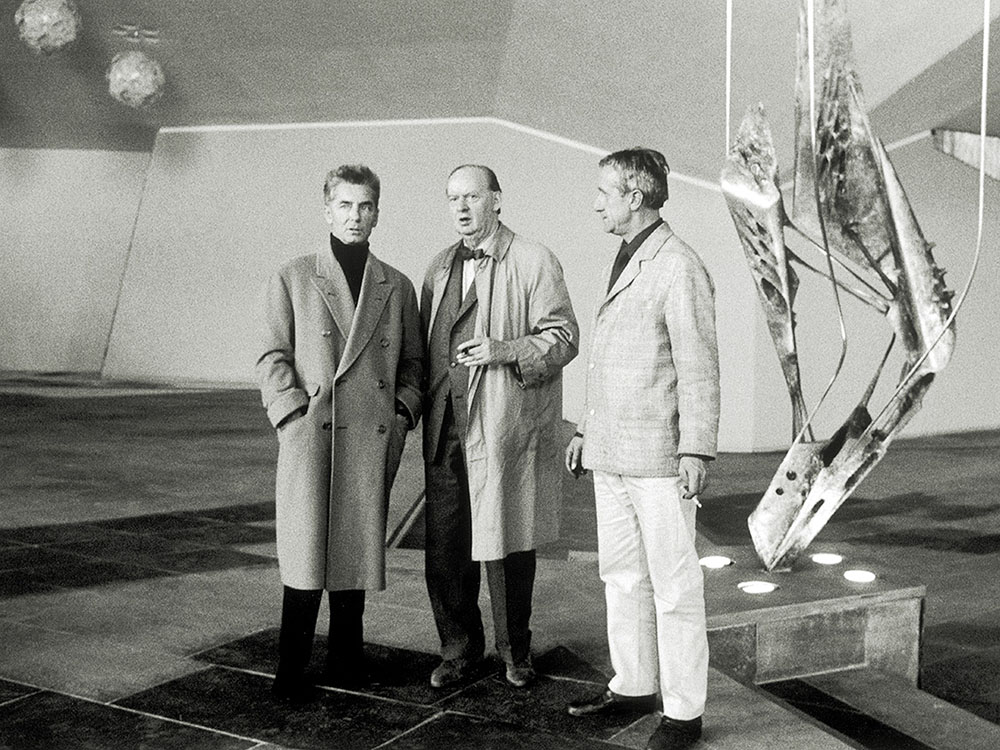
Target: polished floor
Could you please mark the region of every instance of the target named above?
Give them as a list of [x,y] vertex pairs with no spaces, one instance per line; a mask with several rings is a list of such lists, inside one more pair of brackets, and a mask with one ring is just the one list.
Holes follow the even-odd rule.
[[[104,389],[67,381],[6,381],[0,402],[0,748],[537,748],[641,747],[656,718],[634,722],[568,718],[564,702],[600,688],[607,676],[603,599],[596,571],[596,538],[589,482],[566,479],[563,495],[563,536],[542,553],[535,596],[534,649],[541,680],[527,691],[506,686],[494,662],[456,690],[434,691],[427,683],[437,639],[423,587],[420,518],[407,514],[421,490],[418,446],[409,444],[390,512],[396,545],[389,552],[389,588],[368,600],[365,641],[376,681],[368,691],[323,689],[305,706],[277,705],[269,698],[281,591],[274,556],[272,503],[274,442],[254,393],[247,391],[159,391],[142,387]],[[994,723],[1000,723],[1000,520],[998,434],[976,433],[898,442],[860,492],[835,517],[816,543],[870,562],[882,576],[903,572],[927,585],[921,685],[926,691]],[[713,669],[704,748],[827,747],[918,748],[947,746],[938,741],[900,733],[878,718],[795,679],[761,689],[745,686]],[[746,545],[745,519],[780,457],[773,455],[721,455],[698,524],[705,544]],[[324,638],[319,635],[313,664],[322,664]]]

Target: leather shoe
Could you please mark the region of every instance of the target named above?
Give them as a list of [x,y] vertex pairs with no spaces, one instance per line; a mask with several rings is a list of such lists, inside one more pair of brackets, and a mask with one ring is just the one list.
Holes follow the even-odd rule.
[[444,688],[461,682],[469,676],[474,670],[476,663],[468,660],[459,658],[460,659],[444,659],[433,671],[430,678],[430,685],[435,688]]
[[506,669],[506,679],[509,684],[517,688],[522,688],[526,687],[536,680],[536,675],[530,656],[521,662],[507,664]]
[[650,738],[646,746],[646,750],[686,750],[696,744],[701,736],[702,730],[702,721],[701,716],[691,720],[678,720],[663,716],[659,725]]
[[643,714],[652,712],[656,709],[657,701],[657,695],[653,694],[638,696],[627,696],[618,694],[607,688],[600,693],[590,698],[569,703],[567,709],[569,714],[573,716],[633,714]]

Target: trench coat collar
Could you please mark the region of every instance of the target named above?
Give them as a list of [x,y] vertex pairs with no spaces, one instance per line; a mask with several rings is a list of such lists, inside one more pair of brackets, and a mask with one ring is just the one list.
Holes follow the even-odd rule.
[[617,295],[631,284],[638,274],[642,263],[656,256],[665,243],[673,236],[673,232],[668,223],[665,221],[657,227],[636,251],[613,286],[607,293],[601,304],[599,312]]
[[[490,282],[495,264],[503,261],[515,236],[513,231],[500,222],[489,243],[483,247],[484,259],[477,261],[476,286],[477,301],[481,310],[489,310],[491,294]],[[428,340],[444,294],[456,253],[464,242],[460,240],[441,253],[433,273],[432,284],[431,314],[427,332]],[[492,273],[484,274],[479,271],[489,269]]]

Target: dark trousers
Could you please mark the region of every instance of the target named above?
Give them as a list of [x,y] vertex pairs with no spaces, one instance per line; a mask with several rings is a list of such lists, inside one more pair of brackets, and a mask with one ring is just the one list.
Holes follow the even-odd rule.
[[[286,684],[302,681],[310,660],[322,590],[303,590],[285,586],[283,590],[282,616],[279,638],[279,660],[275,682]],[[364,670],[363,642],[363,617],[365,598],[365,590],[329,591],[330,620],[326,674],[337,676]]]
[[[444,659],[480,659],[484,654],[485,640],[478,600],[481,577],[479,562],[471,560],[471,508],[463,449],[449,406],[442,427],[441,446],[433,460],[425,465],[426,493],[425,520],[425,576],[430,600],[441,643],[441,652]],[[510,553],[504,559],[485,562],[491,600],[497,653],[509,664],[521,663],[529,657],[531,634],[529,624],[536,565],[535,550]]]

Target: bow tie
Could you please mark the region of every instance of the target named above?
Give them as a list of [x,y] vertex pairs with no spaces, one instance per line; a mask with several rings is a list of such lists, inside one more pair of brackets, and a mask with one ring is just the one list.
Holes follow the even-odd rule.
[[479,248],[475,250],[471,250],[463,244],[457,250],[457,255],[462,261],[474,259],[477,260],[484,258],[484,252],[482,248]]

